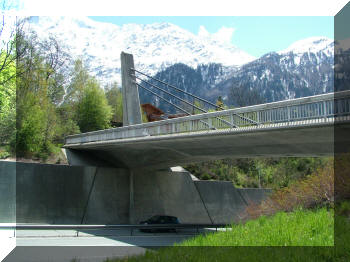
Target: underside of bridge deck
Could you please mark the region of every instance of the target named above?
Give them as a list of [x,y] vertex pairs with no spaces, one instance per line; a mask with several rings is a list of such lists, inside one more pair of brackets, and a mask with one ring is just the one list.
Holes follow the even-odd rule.
[[152,136],[135,138],[92,142],[86,143],[66,145],[66,148],[72,150],[77,154],[84,152],[85,155],[89,155],[93,159],[99,159],[115,166],[121,166],[131,168],[153,168],[159,169],[183,164],[224,158],[269,157],[294,156],[330,156],[334,154],[334,147],[336,146],[338,152],[347,152],[349,148],[350,138],[348,135],[350,130],[350,123],[338,124],[335,132],[334,124],[328,124],[309,126],[281,128],[272,128],[247,132],[232,132],[228,131],[218,132],[217,131],[200,133],[200,132],[176,135]]

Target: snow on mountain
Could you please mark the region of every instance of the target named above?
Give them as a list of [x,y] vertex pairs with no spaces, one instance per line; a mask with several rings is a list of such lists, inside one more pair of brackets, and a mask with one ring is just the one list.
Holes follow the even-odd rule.
[[[334,91],[334,41],[320,37],[315,37],[296,42],[287,49],[278,53],[274,52],[268,53],[255,60],[245,64],[228,72],[219,64],[199,65],[196,70],[182,64],[176,64],[158,73],[156,77],[162,80],[199,96],[215,102],[220,95],[227,105],[241,106],[263,101],[268,102],[276,101],[319,94]],[[150,102],[155,104],[165,111],[170,110],[174,110],[168,105],[157,101],[147,93],[141,92],[141,98],[143,102]]]
[[108,23],[97,22],[85,17],[33,17],[31,20],[31,27],[38,33],[39,37],[46,37],[51,34],[57,37],[67,48],[74,58],[81,57],[87,65],[91,71],[101,82],[106,83],[116,81],[120,83],[120,54],[122,51],[134,54],[135,68],[152,75],[176,63],[183,63],[193,68],[201,64],[220,63],[224,66],[231,67],[239,66],[254,60],[255,58],[234,46],[226,41],[222,41],[211,36],[196,35],[177,26],[169,23],[157,23],[144,25],[140,24],[127,24],[120,26]]
[[308,37],[310,38],[303,39],[295,42],[286,49],[279,52],[277,53],[282,54],[292,52],[296,54],[301,54],[307,52],[312,52],[314,53],[323,52],[329,55],[331,55],[333,51],[334,45],[334,40],[331,39],[326,37]]
[[295,42],[287,48],[283,50],[278,52],[279,55],[287,55],[292,52],[295,57],[295,63],[298,64],[300,63],[300,59],[305,53],[310,54],[312,53],[316,55],[317,58],[324,57],[334,56],[334,40],[331,39],[326,37],[308,37],[310,38],[303,39]]
[[[81,57],[93,74],[104,84],[116,81],[120,84],[120,55],[122,51],[133,54],[136,68],[151,75],[156,75],[163,80],[193,93],[214,101],[218,96],[222,96],[227,104],[232,104],[234,99],[230,98],[231,88],[246,88],[250,90],[255,90],[267,101],[275,101],[333,91],[334,81],[334,40],[324,37],[312,37],[297,41],[282,51],[268,53],[257,59],[230,44],[229,39],[233,32],[231,28],[225,28],[220,32],[213,34],[208,33],[204,28],[200,28],[198,35],[192,33],[170,23],[157,23],[145,25],[137,24],[126,24],[122,26],[106,23],[97,22],[85,17],[33,17],[31,25],[41,38],[53,34],[62,44],[66,45],[73,58]],[[143,100],[149,97],[143,95]]]
[[313,37],[302,40],[296,42],[286,49],[279,52],[272,52],[242,66],[229,78],[216,86],[216,96],[230,93],[231,88],[238,88],[243,87],[252,90],[257,90],[260,95],[268,102],[313,95],[334,91],[334,41],[324,37]]

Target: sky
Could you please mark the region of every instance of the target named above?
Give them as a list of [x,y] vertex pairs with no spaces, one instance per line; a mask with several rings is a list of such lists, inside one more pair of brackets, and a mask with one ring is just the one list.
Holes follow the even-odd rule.
[[229,42],[246,52],[256,57],[259,57],[269,52],[283,50],[296,41],[310,37],[317,36],[323,36],[334,39],[334,16],[205,16],[109,16],[90,16],[90,18],[96,21],[114,23],[112,24],[121,25],[130,23],[143,24],[149,24],[159,22],[168,22],[174,24],[195,34],[211,34],[225,42]]
[[109,22],[119,25],[130,23],[150,24],[156,22],[168,22],[179,26],[195,34],[212,34],[218,38],[228,41],[249,54],[258,57],[268,52],[283,50],[296,41],[314,36],[325,36],[334,40],[334,17],[348,1],[344,0],[250,0],[239,1],[225,0],[206,1],[200,0],[179,0],[175,1],[159,0],[140,0],[126,1],[104,0],[6,0],[0,0],[0,3],[8,2],[23,14],[28,15],[51,15],[88,16],[97,21]]

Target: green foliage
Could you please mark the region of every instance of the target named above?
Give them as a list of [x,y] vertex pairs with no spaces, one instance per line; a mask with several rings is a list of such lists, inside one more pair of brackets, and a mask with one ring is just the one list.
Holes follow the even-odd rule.
[[204,108],[203,104],[199,101],[195,99],[194,99],[193,103],[196,107],[194,107],[193,106],[192,114],[200,114],[204,112],[196,108],[197,107],[199,108],[204,109]]
[[77,122],[79,127],[82,132],[87,132],[92,131],[109,128],[112,115],[112,110],[108,103],[103,90],[99,86],[96,80],[91,79],[87,82],[87,86],[83,89],[82,94],[81,100],[77,104]]
[[71,80],[68,86],[67,87],[65,99],[65,103],[72,104],[82,99],[83,91],[88,84],[89,81],[91,81],[91,77],[88,73],[87,68],[85,68],[81,59],[79,59],[75,61],[73,72],[72,70],[71,75]]
[[0,147],[0,159],[5,159],[9,157],[10,155],[10,153],[8,149],[4,147]]
[[305,177],[309,175],[319,167],[323,167],[327,162],[327,158],[268,158],[264,159],[229,159],[210,161],[198,164],[191,164],[184,167],[199,178],[205,180],[217,180],[232,181],[236,187],[251,187],[255,188],[260,186],[263,187],[278,188],[285,187],[297,180]]
[[16,138],[14,147],[16,150],[17,155],[22,156],[36,153],[40,152],[44,144],[44,136],[46,124],[46,113],[41,106],[40,100],[36,95],[32,93],[28,93],[25,98],[18,106],[18,116]]
[[[7,57],[5,52],[0,52],[0,65],[5,65],[0,72],[0,145],[8,142],[14,134],[15,130],[16,120],[16,80],[15,76],[16,72],[16,69],[14,61]],[[12,62],[7,63],[5,60],[7,60],[10,59]]]
[[59,143],[63,143],[64,141],[63,140],[66,136],[80,133],[80,130],[78,125],[75,120],[75,107],[73,104],[69,103],[65,103],[61,105],[56,109],[58,117],[58,121],[57,126],[55,138],[54,137],[55,142]]
[[342,216],[345,216],[350,218],[350,201],[344,201],[342,202],[338,205],[336,207],[336,213]]
[[316,262],[343,261],[348,261],[350,249],[348,244],[349,238],[350,220],[343,217],[338,217],[334,218],[334,211],[323,208],[315,211],[297,210],[292,213],[279,213],[272,217],[262,217],[259,219],[250,221],[245,224],[231,225],[226,232],[210,233],[204,235],[200,235],[171,247],[162,248],[155,251],[148,251],[143,255],[106,261],[112,262],[123,261],[135,262],[144,261],[194,261],[198,262],[211,261],[240,261],[249,262],[253,261],[266,262],[264,261],[289,262],[309,261]]
[[123,122],[123,110],[122,93],[120,88],[118,88],[117,83],[114,83],[110,86],[108,86],[104,89],[106,90],[105,92],[108,103],[111,106],[112,110],[112,121],[115,122]]
[[334,207],[334,172],[333,161],[329,161],[323,168],[319,168],[312,174],[303,179],[301,179],[284,188],[276,190],[266,199],[259,204],[251,203],[246,207],[247,218],[256,218],[263,215],[271,215],[281,211],[289,212],[301,207],[304,208],[312,208],[325,206]]
[[325,207],[316,211],[304,210],[300,209],[290,213],[279,212],[272,217],[261,217],[256,220],[251,220],[244,224],[233,225],[226,232],[222,232],[215,234],[202,235],[183,242],[180,246],[334,246],[334,213],[332,209],[328,211]]
[[[16,115],[16,120],[12,124],[16,123],[16,133],[11,137],[5,137],[10,142],[11,150],[19,156],[30,157],[38,157],[43,160],[49,158],[51,154],[59,154],[58,145],[62,143],[65,136],[73,134],[107,128],[109,127],[113,109],[108,105],[104,92],[94,78],[89,75],[81,60],[75,61],[74,68],[71,72],[67,72],[67,64],[69,57],[55,38],[50,37],[46,40],[39,41],[35,34],[30,32],[21,32],[16,35],[17,61],[16,67],[7,62],[5,70],[1,70],[0,80],[7,78],[14,73],[18,76],[12,81],[5,82],[12,88],[6,88],[6,95],[1,87],[0,92],[0,103],[1,107],[0,116],[1,120],[5,119],[4,114],[9,115],[10,102],[13,101],[13,111]],[[117,106],[114,111],[116,117],[121,117],[120,104],[121,96],[117,94]],[[3,132],[3,125],[6,121],[1,121],[0,128],[1,133],[8,134],[11,132]]]
[[216,102],[216,106],[220,107],[215,109],[217,111],[227,109],[227,107],[225,105],[221,96],[219,96]]
[[61,49],[57,41],[53,38],[39,42],[35,34],[27,32],[17,32],[16,38],[17,56],[15,90],[16,108],[14,109],[16,113],[16,134],[10,139],[11,151],[15,153],[19,156],[30,157],[38,157],[44,160],[52,153],[57,152],[57,147],[54,143],[59,140],[58,136],[67,133],[73,129],[72,118],[68,119],[61,118],[61,112],[64,110],[59,110],[64,94],[64,84],[67,77],[64,73],[67,56]]

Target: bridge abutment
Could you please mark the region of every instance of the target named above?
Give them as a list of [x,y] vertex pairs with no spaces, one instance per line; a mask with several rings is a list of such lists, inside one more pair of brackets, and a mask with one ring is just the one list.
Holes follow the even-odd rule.
[[0,223],[30,223],[65,224],[133,224],[146,219],[154,215],[170,215],[177,216],[182,223],[228,223],[239,220],[239,217],[246,207],[246,199],[250,198],[259,201],[265,197],[268,191],[256,189],[260,192],[252,194],[248,191],[243,194],[229,182],[213,181],[193,181],[189,172],[130,170],[124,168],[54,165],[0,161],[0,185],[12,190],[0,190],[0,197],[3,201],[0,206]]

